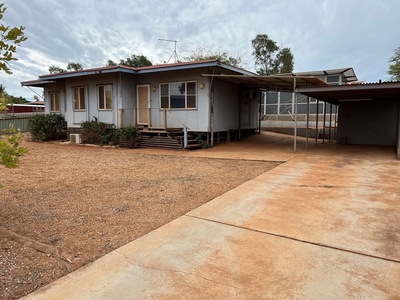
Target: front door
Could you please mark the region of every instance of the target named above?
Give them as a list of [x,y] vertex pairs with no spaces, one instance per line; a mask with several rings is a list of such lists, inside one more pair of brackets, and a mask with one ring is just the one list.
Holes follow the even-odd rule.
[[149,111],[150,105],[149,107],[150,101],[149,97],[150,93],[150,86],[148,85],[138,85],[137,88],[137,115],[138,121],[137,123],[141,125],[149,125],[149,117],[150,113]]

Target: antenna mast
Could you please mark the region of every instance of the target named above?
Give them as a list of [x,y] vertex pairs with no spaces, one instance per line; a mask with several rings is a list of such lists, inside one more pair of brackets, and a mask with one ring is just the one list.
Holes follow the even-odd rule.
[[176,40],[162,39],[157,39],[160,41],[173,42],[175,43],[175,47],[173,52],[169,59],[168,59],[167,63],[169,63],[170,59],[174,56],[174,62],[177,63],[179,61],[177,51],[176,52],[177,46],[177,42]]

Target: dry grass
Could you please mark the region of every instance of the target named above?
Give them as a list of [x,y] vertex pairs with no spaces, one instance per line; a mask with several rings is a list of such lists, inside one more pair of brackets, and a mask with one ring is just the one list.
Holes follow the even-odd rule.
[[22,159],[20,169],[1,169],[0,178],[5,187],[0,190],[0,226],[33,240],[50,245],[57,250],[56,254],[47,255],[3,236],[0,243],[0,299],[12,299],[20,297],[64,275],[157,228],[235,187],[276,166],[277,163],[254,161],[228,160],[140,154],[134,150],[97,148],[46,143],[42,144],[26,143],[31,152]]

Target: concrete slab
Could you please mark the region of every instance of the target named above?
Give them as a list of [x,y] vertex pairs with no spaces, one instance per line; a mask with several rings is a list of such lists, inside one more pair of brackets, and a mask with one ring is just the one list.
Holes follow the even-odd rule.
[[228,158],[269,160],[286,161],[278,167],[255,178],[170,223],[39,290],[23,299],[260,299],[400,299],[400,189],[398,185],[400,174],[400,161],[396,160],[393,149],[385,147],[352,147],[327,144],[310,150],[301,149],[294,155],[291,136],[280,139],[279,135],[268,133],[236,144],[225,144],[211,149],[199,151],[144,151],[149,149],[135,149],[143,153]]
[[65,277],[48,287],[23,299],[350,299],[386,299],[400,295],[400,286],[397,281],[400,276],[400,264],[295,241],[250,230],[184,216],[96,261],[90,265]]
[[351,251],[384,258],[400,262],[400,188],[397,183],[400,176],[400,161],[391,161],[389,165],[384,160],[379,162],[379,156],[374,157],[375,163],[368,160],[348,160],[347,164],[341,165],[342,157],[327,156],[302,155],[236,188],[189,213],[189,215],[264,232]]

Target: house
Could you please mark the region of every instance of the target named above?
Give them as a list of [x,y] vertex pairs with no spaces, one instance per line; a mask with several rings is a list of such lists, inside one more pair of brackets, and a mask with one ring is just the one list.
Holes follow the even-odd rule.
[[102,122],[114,124],[118,127],[131,125],[140,128],[143,134],[154,135],[168,135],[168,130],[177,128],[184,129],[189,132],[203,132],[211,144],[220,139],[240,138],[241,135],[254,133],[258,126],[260,93],[245,86],[224,81],[214,80],[214,75],[221,74],[246,76],[256,74],[239,68],[224,64],[216,60],[201,61],[166,64],[134,68],[120,65],[55,74],[42,75],[36,80],[21,82],[22,86],[44,88],[45,109],[46,113],[60,113],[66,118],[69,134],[79,132],[82,122],[97,119]]

